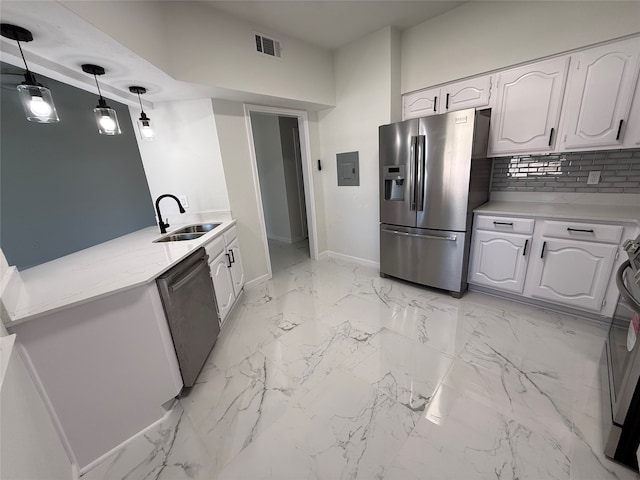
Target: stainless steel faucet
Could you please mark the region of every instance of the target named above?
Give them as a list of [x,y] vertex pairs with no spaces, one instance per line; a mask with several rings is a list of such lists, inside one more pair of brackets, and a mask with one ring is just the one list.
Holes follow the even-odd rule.
[[180,213],[185,213],[185,210],[179,200],[175,195],[169,194],[162,194],[156,199],[155,203],[156,213],[157,211],[158,224],[160,228],[160,232],[163,234],[167,232],[166,228],[170,226],[169,224],[164,222],[161,214],[159,204],[160,200],[166,197],[172,198],[178,203]]

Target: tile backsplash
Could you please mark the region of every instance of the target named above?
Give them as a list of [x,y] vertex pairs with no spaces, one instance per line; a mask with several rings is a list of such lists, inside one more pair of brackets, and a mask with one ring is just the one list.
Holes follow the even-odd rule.
[[[566,192],[589,193],[625,193],[640,194],[640,149],[579,152],[545,155],[529,155],[493,158],[492,191],[531,192]],[[595,185],[587,185],[587,179],[590,171],[600,171],[600,182]]]

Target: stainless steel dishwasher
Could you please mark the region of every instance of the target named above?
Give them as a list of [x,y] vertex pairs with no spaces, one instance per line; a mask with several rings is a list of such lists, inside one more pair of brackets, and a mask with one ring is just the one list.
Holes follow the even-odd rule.
[[212,280],[209,273],[208,257],[204,248],[200,248],[188,257],[156,279],[172,338],[185,388],[191,387],[194,383],[212,349],[220,330],[215,295]]

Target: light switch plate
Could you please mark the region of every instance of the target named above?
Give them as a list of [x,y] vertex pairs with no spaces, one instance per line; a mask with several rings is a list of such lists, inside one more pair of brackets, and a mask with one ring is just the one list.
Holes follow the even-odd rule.
[[600,179],[601,171],[590,171],[588,177],[587,181],[587,185],[595,185],[599,183]]
[[187,195],[177,195],[178,198],[180,202],[185,209],[189,207]]

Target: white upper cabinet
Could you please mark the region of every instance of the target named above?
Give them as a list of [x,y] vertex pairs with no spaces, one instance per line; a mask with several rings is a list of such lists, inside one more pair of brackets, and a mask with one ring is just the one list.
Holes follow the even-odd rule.
[[470,108],[481,108],[489,106],[491,95],[492,75],[483,76],[445,85],[441,87],[417,91],[403,96],[403,120],[450,112]]
[[441,106],[440,113],[465,109],[470,108],[477,108],[488,107],[490,101],[492,76],[488,75],[443,86],[441,90]]
[[623,138],[628,121],[631,103],[638,75],[640,46],[640,37],[588,49],[573,55],[567,89],[567,96],[564,111],[564,125],[561,149],[567,151],[584,148],[589,149],[601,147],[615,147],[623,144]]
[[440,88],[435,88],[433,89],[423,90],[409,94],[403,96],[403,120],[426,116],[438,114],[438,103],[441,99]]
[[565,56],[497,73],[497,90],[496,107],[492,113],[489,156],[497,156],[522,153],[553,152],[558,132],[559,120],[569,61],[569,57]]
[[629,148],[640,148],[640,75],[636,83],[635,93],[630,112],[628,124],[624,129],[624,147]]

